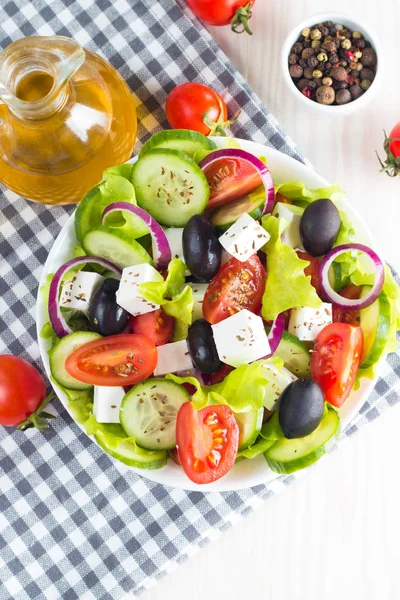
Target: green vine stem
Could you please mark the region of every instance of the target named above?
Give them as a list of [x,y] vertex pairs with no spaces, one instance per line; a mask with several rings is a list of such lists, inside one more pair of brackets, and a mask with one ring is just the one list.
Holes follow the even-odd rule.
[[252,35],[252,32],[249,26],[249,21],[252,16],[252,12],[251,10],[253,2],[250,1],[245,7],[239,7],[236,12],[231,22],[231,27],[232,31],[239,34],[245,32],[250,35]]
[[400,174],[400,156],[396,158],[390,150],[389,146],[391,142],[395,142],[400,141],[400,138],[389,138],[384,130],[385,139],[384,144],[384,149],[386,153],[386,160],[384,163],[381,159],[377,151],[376,153],[381,167],[380,172],[384,172],[391,177],[395,177]]
[[30,415],[27,419],[18,425],[17,430],[25,431],[30,428],[35,427],[41,431],[48,428],[49,426],[47,419],[53,419],[57,417],[47,412],[43,412],[43,410],[49,403],[49,402],[55,398],[55,393],[52,391],[41,403],[38,407],[35,412]]

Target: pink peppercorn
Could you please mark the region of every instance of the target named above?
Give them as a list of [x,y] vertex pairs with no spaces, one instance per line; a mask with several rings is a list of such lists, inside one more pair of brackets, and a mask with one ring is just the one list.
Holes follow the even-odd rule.
[[312,93],[309,87],[307,86],[302,89],[302,94],[306,96],[307,98],[311,98]]

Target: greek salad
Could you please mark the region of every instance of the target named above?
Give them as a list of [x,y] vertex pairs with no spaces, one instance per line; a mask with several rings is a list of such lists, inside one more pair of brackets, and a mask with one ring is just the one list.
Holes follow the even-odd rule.
[[145,469],[161,469],[170,459],[178,463],[193,482],[204,485],[222,477],[238,462],[263,455],[272,471],[290,474],[317,461],[337,439],[340,431],[339,409],[363,377],[373,378],[378,361],[396,349],[396,333],[400,323],[400,294],[390,270],[371,248],[356,242],[351,220],[337,205],[343,190],[337,185],[311,191],[299,180],[276,185],[264,159],[241,149],[237,141],[228,139],[225,148],[218,149],[212,140],[194,131],[174,130],[157,133],[145,143],[136,162],[106,169],[102,181],[83,198],[75,213],[76,253],[49,278],[42,290],[48,304],[49,320],[40,334],[50,340],[49,361],[53,381],[68,394],[70,411],[108,454],[129,465]]

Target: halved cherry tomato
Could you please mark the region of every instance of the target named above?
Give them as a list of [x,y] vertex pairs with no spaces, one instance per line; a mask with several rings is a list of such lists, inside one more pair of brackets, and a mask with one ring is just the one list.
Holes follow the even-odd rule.
[[112,386],[127,386],[135,384],[150,376],[153,372],[157,363],[157,350],[154,344],[147,336],[139,334],[120,334],[96,340],[83,345],[72,353],[66,360],[65,367],[69,374],[82,382],[95,385]]
[[311,283],[317,292],[318,296],[320,293],[320,283],[318,274],[319,266],[319,262],[318,258],[314,257],[307,253],[302,251],[295,251],[300,259],[309,261],[311,263],[304,270],[305,276],[311,276]]
[[215,277],[208,286],[203,301],[202,309],[205,318],[210,324],[215,324],[244,309],[257,313],[260,308],[265,285],[265,270],[256,254],[244,262],[240,262],[236,258],[232,258],[222,266]]
[[160,346],[169,342],[174,332],[175,320],[172,316],[166,314],[162,308],[142,315],[140,315],[132,318],[131,324],[133,333],[146,335],[148,337],[153,341],[156,346]]
[[182,405],[177,415],[176,436],[179,461],[187,476],[194,482],[200,484],[210,483],[217,480],[223,476],[232,468],[237,455],[239,436],[239,429],[233,413],[227,405],[215,405],[207,406],[201,410],[196,411],[191,401]]
[[324,394],[325,400],[335,407],[340,407],[348,397],[353,386],[362,356],[363,348],[363,333],[360,327],[342,323],[333,323],[325,327],[317,336],[311,359],[311,370],[312,378],[321,385]]
[[209,209],[223,205],[242,197],[254,190],[262,184],[262,181],[258,171],[250,164],[246,161],[236,157],[234,158],[222,158],[213,162],[203,170],[209,183],[210,191],[209,201],[207,207]]
[[213,385],[222,382],[229,373],[235,369],[231,366],[226,364],[223,364],[216,372],[211,374],[210,377],[210,384]]
[[[347,323],[351,325],[359,325],[360,321],[360,311],[352,310],[346,310],[337,306],[333,306],[332,313],[332,318],[333,322],[338,322]],[[360,286],[355,286],[354,284],[350,284],[350,285],[343,289],[339,294],[345,298],[352,299],[356,299],[360,298],[361,288]]]
[[[166,111],[167,119],[171,127],[175,129],[187,129],[197,131],[207,136],[216,133],[219,127],[223,128],[227,124],[228,112],[227,106],[222,98],[216,91],[201,83],[189,82],[177,86],[169,93],[166,103]],[[213,130],[205,123],[205,119],[209,124],[214,123]]]

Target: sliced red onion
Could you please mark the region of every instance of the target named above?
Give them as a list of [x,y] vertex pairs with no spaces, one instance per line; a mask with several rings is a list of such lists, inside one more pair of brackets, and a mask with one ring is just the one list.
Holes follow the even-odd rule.
[[82,256],[84,257],[73,258],[60,267],[55,274],[51,282],[49,291],[48,308],[49,317],[53,330],[59,339],[73,332],[68,325],[62,314],[59,304],[59,295],[63,277],[69,271],[78,265],[90,263],[99,265],[110,270],[121,277],[123,270],[107,260],[101,258],[90,256]]
[[271,173],[266,165],[258,158],[252,154],[241,149],[220,149],[211,153],[202,160],[199,165],[203,171],[213,163],[223,158],[240,159],[245,161],[252,165],[259,174],[266,191],[266,200],[262,214],[271,213],[274,207],[274,185]]
[[144,210],[132,204],[125,202],[115,202],[106,207],[103,212],[102,219],[103,223],[109,214],[116,211],[124,211],[129,212],[143,221],[144,225],[148,227],[152,240],[153,261],[156,268],[162,270],[167,268],[172,258],[171,251],[167,236],[162,228],[152,216]]
[[280,313],[273,322],[270,331],[268,335],[268,339],[270,348],[270,353],[262,358],[261,361],[271,357],[276,351],[281,341],[285,327],[285,321],[284,314]]
[[[329,302],[346,310],[360,310],[369,306],[377,299],[381,292],[384,282],[384,264],[377,254],[370,248],[362,244],[353,243],[338,246],[330,251],[321,261],[319,267],[319,278],[323,294]],[[349,299],[345,298],[336,292],[332,287],[329,280],[329,271],[332,264],[339,255],[350,251],[354,251],[361,252],[367,256],[372,264],[375,271],[375,281],[369,293],[361,299]]]

